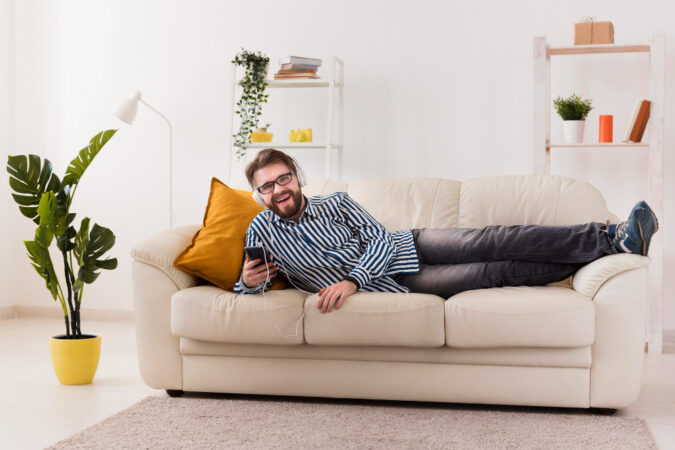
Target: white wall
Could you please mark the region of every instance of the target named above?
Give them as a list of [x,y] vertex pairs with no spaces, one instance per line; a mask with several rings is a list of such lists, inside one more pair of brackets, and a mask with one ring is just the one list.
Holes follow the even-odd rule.
[[[15,123],[14,118],[14,72],[15,68],[14,53],[15,49],[14,32],[14,0],[0,0],[0,156],[2,164],[5,165],[9,154],[14,154]],[[10,211],[14,203],[11,197],[7,178],[4,174],[0,183],[0,212],[3,218],[0,228],[3,237],[0,241],[0,283],[3,287],[3,295],[0,295],[0,308],[14,304],[16,288],[14,277],[14,265],[12,261],[16,259],[14,253],[14,242],[17,238],[13,228],[14,222],[12,218],[14,211]],[[2,173],[7,174],[3,167]]]
[[[174,127],[176,224],[200,223],[212,175],[226,179],[231,110],[231,59],[242,47],[267,53],[276,71],[278,59],[289,54],[320,57],[339,55],[346,63],[344,180],[351,181],[369,177],[439,176],[461,180],[484,175],[531,173],[532,121],[532,36],[546,35],[552,44],[572,44],[574,23],[587,14],[614,21],[616,43],[648,42],[651,30],[666,30],[667,85],[673,82],[675,6],[671,0],[657,0],[637,9],[632,1],[586,1],[546,2],[344,1],[340,2],[292,1],[225,2],[215,1],[19,1],[16,6],[16,153],[38,152],[52,160],[58,174],[98,130],[113,127],[121,129],[86,173],[78,191],[73,209],[113,229],[118,239],[114,254],[121,264],[113,273],[105,272],[86,293],[85,308],[132,310],[129,250],[135,243],[167,227],[167,128],[160,118],[142,107],[132,128],[120,123],[110,113],[112,106],[136,89],[172,120]],[[590,114],[587,134],[596,137],[598,114],[615,114],[616,139],[621,136],[635,99],[645,97],[648,72],[645,55],[604,55],[598,58],[573,57],[553,63],[553,96],[575,92],[592,97],[598,107]],[[644,151],[555,150],[552,172],[588,180],[605,193],[611,210],[623,218],[636,201],[646,196]],[[272,131],[285,137],[290,128],[313,127],[318,142],[325,133],[320,92],[304,93],[300,103],[274,90],[262,120],[273,122]],[[44,305],[50,298],[25,259],[15,267],[22,288],[15,301],[28,305]],[[674,91],[666,90],[666,205],[671,203],[674,175],[671,147],[675,140]],[[665,327],[675,328],[675,303],[669,293],[674,291],[675,241],[666,237]],[[322,175],[323,161],[313,150],[294,151],[309,173]],[[31,236],[33,226],[23,219],[20,236]],[[674,212],[666,206],[664,224],[675,221]],[[552,122],[553,136],[559,135],[559,119]]]

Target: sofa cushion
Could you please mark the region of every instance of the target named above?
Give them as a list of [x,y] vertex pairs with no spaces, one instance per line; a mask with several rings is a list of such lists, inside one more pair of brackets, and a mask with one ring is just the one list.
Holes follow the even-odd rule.
[[515,287],[502,287],[465,291],[449,298],[445,304],[445,319],[446,345],[453,347],[577,347],[591,345],[594,341],[594,331],[595,309],[591,299],[567,287],[555,286],[519,286]]
[[[205,285],[181,290],[175,293],[171,299],[171,333],[177,336],[217,342],[271,344],[276,345],[293,345],[303,343],[303,319],[297,326],[297,336],[282,337],[269,319],[274,321],[284,335],[295,335],[297,323],[303,312],[303,306],[306,294],[294,289],[266,291],[266,304],[262,294],[237,294],[209,285]],[[263,313],[266,308],[267,316]]]
[[329,313],[322,313],[318,306],[319,297],[315,294],[307,297],[305,304],[305,339],[308,344],[323,345],[368,345],[414,347],[437,347],[445,343],[443,298],[434,295],[413,293],[358,292],[349,296],[340,308]]

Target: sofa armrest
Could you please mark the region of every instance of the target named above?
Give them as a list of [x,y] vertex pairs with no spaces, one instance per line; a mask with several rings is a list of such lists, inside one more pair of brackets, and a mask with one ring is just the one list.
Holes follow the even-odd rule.
[[198,279],[174,267],[173,263],[176,257],[190,244],[195,233],[200,229],[200,225],[185,225],[187,226],[178,227],[170,231],[165,231],[137,244],[130,252],[132,258],[136,261],[144,263],[159,269],[163,273],[175,284],[178,290],[188,288],[198,284]]
[[649,257],[640,255],[624,253],[617,253],[619,254],[608,255],[595,260],[582,267],[574,274],[572,282],[572,288],[576,291],[590,298],[594,298],[599,289],[610,279],[624,272],[631,270],[648,266],[651,261]]

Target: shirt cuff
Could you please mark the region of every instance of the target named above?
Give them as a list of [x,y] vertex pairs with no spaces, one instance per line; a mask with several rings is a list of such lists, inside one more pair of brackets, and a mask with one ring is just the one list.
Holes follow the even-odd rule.
[[347,275],[357,279],[359,288],[363,287],[368,283],[369,279],[369,275],[367,271],[363,268],[359,266],[357,266]]
[[346,275],[343,279],[351,282],[355,284],[357,290],[361,288],[362,287],[360,284],[359,280],[352,276],[348,275]]

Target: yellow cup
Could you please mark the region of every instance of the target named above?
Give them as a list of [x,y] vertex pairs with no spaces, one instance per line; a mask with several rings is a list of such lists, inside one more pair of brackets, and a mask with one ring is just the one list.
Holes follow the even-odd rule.
[[100,356],[101,340],[101,336],[89,335],[83,335],[83,339],[65,339],[65,335],[59,335],[50,337],[50,350],[53,367],[57,377],[60,383],[66,385],[75,385],[88,384],[92,382],[98,366]]

